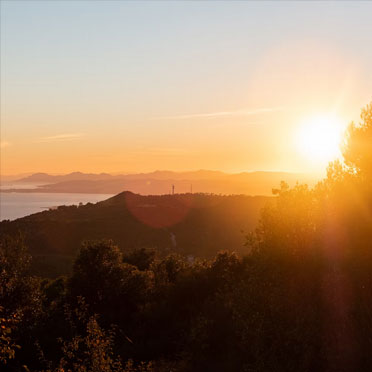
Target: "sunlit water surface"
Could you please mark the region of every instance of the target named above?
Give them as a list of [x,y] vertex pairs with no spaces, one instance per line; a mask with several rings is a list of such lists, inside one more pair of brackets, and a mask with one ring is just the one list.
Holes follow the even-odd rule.
[[81,203],[85,204],[89,202],[94,203],[104,200],[112,196],[109,194],[85,194],[63,193],[8,193],[0,192],[0,221],[6,219],[12,220],[55,207],[63,205],[77,205]]

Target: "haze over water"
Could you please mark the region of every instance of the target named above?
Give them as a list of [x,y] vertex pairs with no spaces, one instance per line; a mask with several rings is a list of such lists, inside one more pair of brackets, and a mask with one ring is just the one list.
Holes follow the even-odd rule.
[[94,203],[104,200],[112,196],[108,194],[84,194],[62,193],[0,193],[0,221],[9,219],[12,220],[26,216],[35,213],[41,212],[57,206],[66,205],[77,205],[81,203],[85,204],[89,202]]

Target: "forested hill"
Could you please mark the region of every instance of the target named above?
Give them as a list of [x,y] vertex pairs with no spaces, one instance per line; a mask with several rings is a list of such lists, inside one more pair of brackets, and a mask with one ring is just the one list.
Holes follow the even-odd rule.
[[111,239],[123,250],[130,250],[136,248],[155,248],[159,254],[174,252],[195,257],[212,257],[220,250],[228,250],[240,253],[244,251],[245,235],[256,227],[260,210],[271,198],[260,196],[254,197],[242,195],[223,196],[200,194],[184,194],[153,196],[142,196],[128,192],[124,192],[102,202],[80,206],[61,206],[54,210],[43,211],[14,221],[4,221],[0,223],[0,234],[14,236],[20,233],[24,236],[25,242],[33,256],[33,269],[39,275],[53,276],[66,273],[71,269],[71,265],[84,240]]

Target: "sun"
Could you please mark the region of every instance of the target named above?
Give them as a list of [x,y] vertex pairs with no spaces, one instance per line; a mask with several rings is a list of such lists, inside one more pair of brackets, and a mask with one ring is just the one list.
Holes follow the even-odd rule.
[[325,164],[341,156],[340,146],[345,128],[342,121],[338,117],[324,116],[311,117],[301,123],[296,133],[295,140],[296,146],[300,154],[307,158],[309,162],[321,164]]

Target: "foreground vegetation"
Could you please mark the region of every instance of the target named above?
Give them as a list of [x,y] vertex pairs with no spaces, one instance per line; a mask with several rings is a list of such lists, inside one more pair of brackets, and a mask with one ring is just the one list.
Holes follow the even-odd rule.
[[30,257],[20,238],[2,236],[0,253],[0,359],[2,370],[19,371],[190,371],[372,371],[372,246],[372,105],[362,111],[362,124],[350,126],[344,152],[344,165],[337,161],[329,166],[327,178],[312,189],[300,184],[291,189],[284,183],[275,191],[275,202],[264,208],[256,231],[247,236],[246,243],[249,254],[243,257],[223,251],[211,260],[191,259],[176,255],[159,256],[156,250],[144,249],[120,250],[113,242],[105,240],[85,242],[75,260],[71,275],[53,279],[43,279],[29,274]]
[[123,252],[139,248],[154,248],[160,256],[165,257],[168,253],[175,252],[184,256],[191,256],[211,259],[221,250],[230,250],[241,254],[247,250],[244,246],[245,236],[243,232],[251,231],[257,225],[261,208],[272,198],[260,196],[196,194],[154,195],[143,196],[127,192],[123,192],[113,197],[95,204],[90,203],[78,206],[62,206],[54,210],[40,212],[17,220],[0,222],[0,230],[3,235],[17,236],[20,232],[32,257],[31,270],[35,275],[53,278],[71,274],[74,261],[83,241],[90,240],[112,239]]

